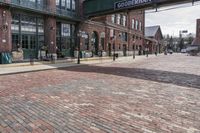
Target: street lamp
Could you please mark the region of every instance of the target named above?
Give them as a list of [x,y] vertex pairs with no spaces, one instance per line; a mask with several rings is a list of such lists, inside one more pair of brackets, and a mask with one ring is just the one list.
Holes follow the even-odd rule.
[[113,61],[115,61],[115,56],[116,58],[115,51],[115,44],[116,36],[113,36],[113,53],[114,51],[113,56]]
[[81,34],[80,30],[77,34],[77,38],[78,48],[78,58],[77,56],[78,60],[77,58],[77,64],[80,64],[80,40]]
[[135,39],[133,34],[133,59],[135,59]]
[[146,50],[146,57],[148,57],[149,52],[148,54],[149,50],[149,41],[147,41],[146,45],[147,43]]

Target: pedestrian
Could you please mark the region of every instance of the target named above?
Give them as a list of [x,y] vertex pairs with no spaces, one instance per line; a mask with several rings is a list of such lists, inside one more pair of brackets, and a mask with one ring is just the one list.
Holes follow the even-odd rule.
[[157,51],[155,51],[155,56],[157,56]]

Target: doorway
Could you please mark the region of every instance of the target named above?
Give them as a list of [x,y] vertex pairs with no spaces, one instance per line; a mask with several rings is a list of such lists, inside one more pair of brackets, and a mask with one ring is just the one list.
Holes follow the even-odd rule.
[[22,43],[23,55],[24,59],[37,58],[38,53],[37,48],[37,44],[36,35],[22,35]]

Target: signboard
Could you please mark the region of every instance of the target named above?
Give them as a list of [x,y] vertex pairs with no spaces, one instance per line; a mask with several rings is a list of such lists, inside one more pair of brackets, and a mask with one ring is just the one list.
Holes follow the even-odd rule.
[[116,10],[128,8],[141,5],[151,4],[153,1],[154,0],[124,0],[126,1],[121,1],[114,3],[114,9]]

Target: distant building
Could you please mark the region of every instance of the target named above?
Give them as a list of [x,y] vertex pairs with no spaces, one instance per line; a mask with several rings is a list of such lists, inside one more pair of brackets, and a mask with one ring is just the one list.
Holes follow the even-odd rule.
[[162,40],[163,42],[163,37],[161,29],[159,25],[157,26],[155,26],[145,27],[145,41],[146,47],[150,48],[149,49],[150,54],[151,53],[155,53],[156,52],[161,53],[163,45]]

